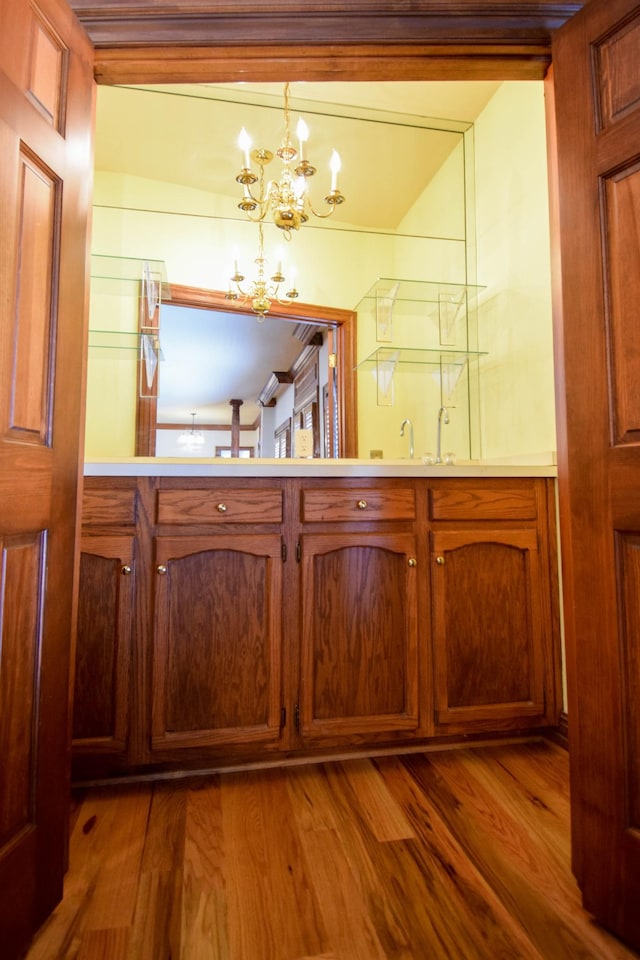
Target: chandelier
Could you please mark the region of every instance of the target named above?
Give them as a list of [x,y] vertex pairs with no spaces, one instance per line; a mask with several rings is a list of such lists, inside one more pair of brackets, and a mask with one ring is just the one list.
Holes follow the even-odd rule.
[[[296,129],[299,151],[292,145],[290,131],[289,82],[284,86],[284,133],[281,145],[276,153],[283,165],[279,180],[271,179],[265,185],[265,166],[271,162],[274,155],[270,150],[262,148],[250,152],[251,141],[244,126],[237,141],[243,153],[243,166],[235,181],[243,186],[243,196],[238,206],[253,221],[263,221],[271,209],[274,222],[284,233],[286,240],[291,239],[291,231],[299,229],[301,225],[308,221],[310,213],[319,218],[328,218],[345,199],[338,187],[338,175],[341,165],[339,154],[333,149],[329,165],[331,172],[331,187],[323,199],[329,210],[323,213],[314,209],[308,192],[308,179],[316,173],[316,169],[305,156],[305,147],[309,134],[308,128],[304,120],[300,117]],[[257,163],[259,170],[257,175],[251,168],[251,160]]]
[[205,439],[201,431],[195,429],[195,422],[196,412],[191,412],[192,422],[191,429],[181,432],[178,438],[178,444],[188,450],[197,450],[202,448],[205,443]]
[[226,299],[234,301],[238,300],[251,304],[251,308],[258,316],[258,321],[262,323],[274,300],[280,304],[287,304],[300,296],[292,279],[290,283],[290,288],[283,296],[279,294],[281,285],[286,283],[286,279],[282,272],[282,265],[278,264],[276,272],[268,279],[265,274],[266,262],[264,255],[263,226],[259,221],[259,255],[254,261],[258,268],[256,279],[249,281],[250,287],[242,287],[246,277],[239,272],[237,260],[234,266],[234,273],[229,280],[236,286],[231,287],[225,295]]

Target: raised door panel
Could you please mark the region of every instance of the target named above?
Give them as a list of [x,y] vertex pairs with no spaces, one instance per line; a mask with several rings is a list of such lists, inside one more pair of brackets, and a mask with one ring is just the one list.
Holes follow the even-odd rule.
[[498,530],[442,531],[432,533],[432,610],[436,697],[436,723],[443,725],[472,725],[485,721],[539,721],[545,712],[545,654],[550,616],[545,616],[536,530]]
[[410,734],[418,725],[417,689],[418,661],[415,538],[412,534],[309,534],[302,537],[302,641],[299,716],[301,737],[306,740],[380,739],[399,732]]
[[153,645],[153,670],[152,751],[248,744],[275,745],[280,739],[281,697],[281,651],[282,565],[280,536],[272,535],[220,535],[208,537],[158,538],[156,544],[155,631]]
[[40,604],[23,604],[23,596],[27,589],[36,597],[42,589],[46,559],[46,538],[42,533],[29,536],[0,540],[0,579],[5,614],[0,620],[1,669],[0,674],[0,701],[3,705],[0,721],[0,755],[2,759],[3,802],[0,806],[0,847],[24,831],[31,832],[34,814],[31,781],[33,765],[36,760],[34,749],[36,741],[37,702],[32,682],[41,652],[42,630],[42,609]]
[[118,766],[125,764],[129,729],[134,587],[134,538],[130,536],[83,536],[81,545],[73,723],[74,772],[81,775],[85,768],[97,772],[102,764],[104,773],[113,768],[113,760],[119,761]]

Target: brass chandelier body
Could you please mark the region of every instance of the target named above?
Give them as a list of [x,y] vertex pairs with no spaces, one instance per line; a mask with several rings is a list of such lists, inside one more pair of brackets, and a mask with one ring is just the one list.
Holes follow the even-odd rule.
[[[309,132],[303,120],[299,120],[297,132],[300,151],[296,150],[291,141],[289,98],[289,82],[284,87],[284,136],[276,155],[282,162],[283,166],[279,180],[270,180],[265,183],[265,168],[273,159],[273,153],[265,148],[255,149],[250,154],[250,140],[244,128],[241,133],[239,143],[244,155],[244,164],[235,180],[243,186],[243,196],[238,206],[251,220],[262,222],[271,210],[274,223],[282,231],[287,240],[291,239],[292,232],[308,221],[310,214],[322,219],[329,217],[346,199],[337,187],[337,177],[340,167],[340,158],[334,149],[330,162],[331,176],[331,188],[323,199],[329,210],[321,214],[313,208],[308,189],[308,180],[316,173],[316,169],[304,156],[304,146]],[[252,160],[259,166],[258,175],[250,168]]]
[[229,300],[250,303],[252,309],[258,316],[259,322],[263,321],[274,300],[280,304],[289,304],[300,295],[292,282],[286,294],[281,295],[280,290],[281,286],[287,282],[279,264],[275,273],[269,278],[266,274],[266,266],[267,262],[264,256],[263,227],[260,221],[259,226],[259,255],[254,261],[257,266],[257,278],[249,282],[251,287],[244,287],[245,276],[239,271],[237,263],[230,280],[235,286],[230,288],[224,297]]

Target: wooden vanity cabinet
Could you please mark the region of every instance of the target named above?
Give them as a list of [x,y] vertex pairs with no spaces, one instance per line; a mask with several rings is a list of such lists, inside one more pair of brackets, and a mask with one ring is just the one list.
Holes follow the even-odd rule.
[[289,756],[330,755],[332,750],[386,748],[538,729],[557,724],[559,669],[553,483],[543,478],[249,478],[241,479],[141,478],[86,478],[84,502],[73,746],[75,780],[206,769]]
[[431,597],[436,732],[450,734],[538,727],[557,723],[557,682],[559,674],[556,652],[557,611],[554,606],[555,554],[548,535],[554,509],[545,480],[529,479],[468,481],[454,479],[432,485],[429,489]]

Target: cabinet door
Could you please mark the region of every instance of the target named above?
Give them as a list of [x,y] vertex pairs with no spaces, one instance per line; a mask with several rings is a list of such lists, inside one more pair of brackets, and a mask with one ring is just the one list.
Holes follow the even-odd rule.
[[417,596],[415,550],[415,537],[411,534],[377,533],[306,534],[302,539],[302,643],[299,711],[300,733],[304,740],[357,738],[359,742],[388,735],[395,731],[414,731],[417,726]]
[[545,651],[548,646],[550,623],[549,601],[544,591],[536,529],[443,530],[432,534],[432,615],[436,694],[436,721],[441,724],[476,724],[482,721],[516,721],[505,726],[542,717],[545,711],[544,679]]
[[155,614],[152,672],[152,748],[155,752],[251,743],[275,744],[280,738],[281,688],[281,634],[282,579],[281,536],[225,534],[193,537],[159,537],[156,541]]
[[[109,758],[120,757],[124,762],[128,738],[130,691],[130,670],[133,610],[133,536],[101,535],[82,537],[81,544],[73,722],[73,749],[75,774],[82,773],[84,767],[91,768],[93,773],[106,772],[110,765]],[[91,764],[85,761],[90,756],[104,759],[104,770],[100,770],[100,762]]]

